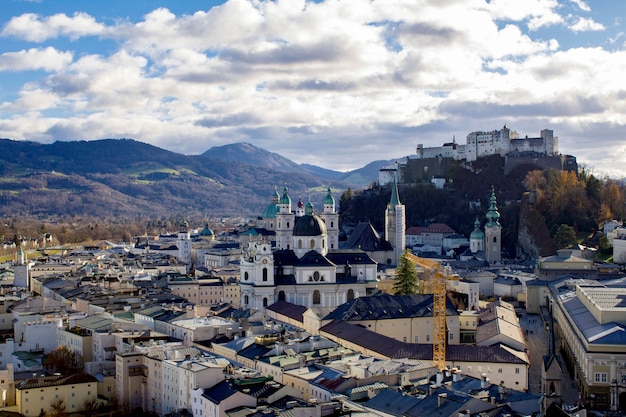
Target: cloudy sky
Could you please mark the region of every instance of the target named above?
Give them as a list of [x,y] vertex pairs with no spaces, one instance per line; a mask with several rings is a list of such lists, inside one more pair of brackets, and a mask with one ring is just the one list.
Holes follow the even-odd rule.
[[339,170],[358,168],[371,161],[414,154],[417,143],[435,147],[453,139],[462,144],[470,131],[512,128],[522,136],[537,137],[543,128],[554,129],[561,153],[577,155],[579,162],[598,175],[626,176],[626,71],[625,2],[597,0],[435,0],[307,1],[293,0],[165,1],[4,0],[0,17],[0,137],[41,141],[131,138],[180,153],[197,154],[218,145],[245,141],[300,162]]

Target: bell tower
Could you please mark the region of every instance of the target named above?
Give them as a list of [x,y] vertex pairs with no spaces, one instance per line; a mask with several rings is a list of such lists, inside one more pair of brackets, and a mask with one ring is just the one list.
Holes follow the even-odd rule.
[[486,216],[487,221],[485,227],[485,256],[487,261],[491,264],[501,261],[501,232],[502,228],[499,221],[500,217],[500,214],[498,210],[494,187],[492,185],[489,206]]

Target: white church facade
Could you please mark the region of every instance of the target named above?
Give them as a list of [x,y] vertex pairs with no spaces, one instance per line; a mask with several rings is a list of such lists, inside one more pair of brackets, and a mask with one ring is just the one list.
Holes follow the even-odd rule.
[[[307,307],[336,307],[358,297],[367,295],[376,288],[378,263],[364,251],[339,249],[339,215],[329,186],[320,214],[316,213],[312,204],[299,201],[293,211],[287,187],[285,187],[281,196],[275,194],[270,205],[265,210],[260,223],[275,233],[275,247],[268,237],[262,235],[251,237],[243,248],[240,263],[241,306],[262,309],[282,300]],[[399,232],[386,230],[387,235],[395,236],[393,244],[400,241],[404,234],[404,213],[394,206],[400,205],[396,190],[393,211],[396,215],[390,227],[400,227]]]

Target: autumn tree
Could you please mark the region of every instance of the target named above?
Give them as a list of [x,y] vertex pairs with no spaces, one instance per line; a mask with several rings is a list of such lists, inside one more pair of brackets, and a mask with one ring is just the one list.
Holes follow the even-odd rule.
[[415,265],[410,261],[406,255],[411,253],[407,248],[400,258],[399,264],[396,270],[396,274],[393,290],[395,295],[408,295],[417,294],[419,290],[418,274]]
[[83,361],[82,357],[78,352],[71,350],[64,346],[60,346],[52,351],[46,356],[44,363],[50,369],[69,375],[82,372],[83,368]]

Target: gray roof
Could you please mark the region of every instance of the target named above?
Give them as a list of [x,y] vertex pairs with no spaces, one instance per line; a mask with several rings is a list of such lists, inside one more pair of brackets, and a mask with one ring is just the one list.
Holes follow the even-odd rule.
[[[350,301],[338,307],[331,313],[327,315],[324,319],[329,319],[347,321],[377,320],[386,319],[420,317],[432,317],[433,301],[433,294],[402,295],[404,296],[384,294],[383,293],[379,295],[366,297],[360,297]],[[447,308],[446,315],[451,316],[458,316],[458,312],[450,300],[447,298]]]
[[[376,333],[359,326],[340,321],[334,321],[320,328],[320,333],[327,333],[331,335],[348,341],[389,358],[403,358],[423,360],[432,360],[433,344],[425,344],[405,343]],[[480,362],[527,364],[526,362],[503,347],[499,346],[453,345],[447,345],[446,350],[446,361]]]
[[356,226],[345,243],[341,245],[343,248],[350,249],[360,249],[366,251],[389,251],[393,250],[391,244],[382,238],[369,222],[359,222]]

